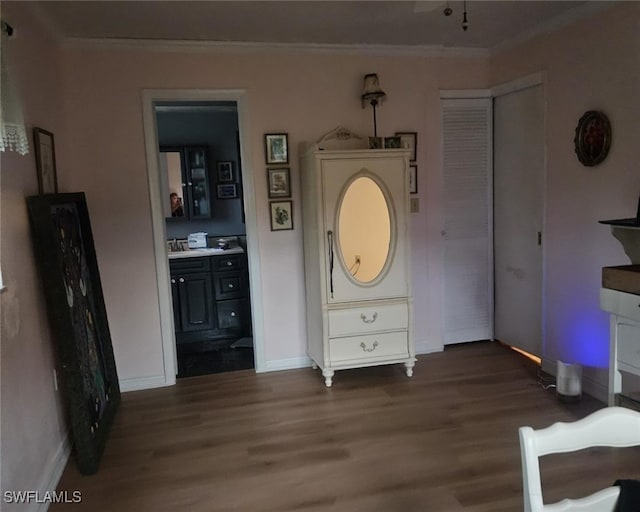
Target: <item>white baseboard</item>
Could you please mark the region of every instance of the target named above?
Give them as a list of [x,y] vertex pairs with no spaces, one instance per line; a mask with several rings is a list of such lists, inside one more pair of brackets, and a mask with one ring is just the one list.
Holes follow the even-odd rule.
[[[310,367],[312,363],[311,359],[307,357],[301,357],[297,358],[292,358],[268,361],[266,362],[264,372],[278,371],[285,370],[293,369]],[[263,373],[261,371],[256,373]]]
[[[68,432],[60,444],[54,455],[47,463],[40,479],[40,483],[36,489],[38,496],[45,496],[47,492],[55,491],[68,461],[71,450],[71,444]],[[49,507],[49,503],[41,503],[33,502],[28,510],[35,512],[46,512]]]
[[420,342],[415,342],[415,353],[418,355],[422,355],[441,352],[445,349],[443,345],[434,347],[435,346],[427,341],[422,341]]
[[169,386],[175,384],[175,382],[167,382],[164,375],[158,375],[156,376],[126,379],[119,380],[119,383],[121,392],[125,392],[149,389],[153,388]]
[[[582,389],[583,393],[587,394],[598,400],[608,404],[608,393],[607,386],[583,374],[582,381]],[[547,373],[555,376],[557,372],[557,360],[547,359],[549,358],[543,358],[541,362],[541,369]]]

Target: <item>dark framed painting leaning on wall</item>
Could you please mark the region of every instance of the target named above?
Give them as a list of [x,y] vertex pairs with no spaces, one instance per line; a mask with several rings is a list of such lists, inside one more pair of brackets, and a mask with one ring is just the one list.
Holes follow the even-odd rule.
[[120,401],[120,391],[87,206],[84,193],[71,193],[27,197],[27,201],[35,255],[46,303],[49,323],[58,363],[58,369],[67,403],[76,460],[80,473],[91,474],[97,471],[111,425]]

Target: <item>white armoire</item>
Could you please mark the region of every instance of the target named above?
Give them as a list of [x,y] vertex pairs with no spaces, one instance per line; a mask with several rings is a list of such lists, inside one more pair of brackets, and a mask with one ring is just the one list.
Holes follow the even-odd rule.
[[308,353],[315,367],[320,367],[327,387],[331,386],[335,370],[387,364],[403,363],[410,378],[416,361],[411,326],[412,302],[410,293],[408,217],[409,199],[408,172],[408,152],[404,150],[321,150],[315,145],[303,154],[301,161]]

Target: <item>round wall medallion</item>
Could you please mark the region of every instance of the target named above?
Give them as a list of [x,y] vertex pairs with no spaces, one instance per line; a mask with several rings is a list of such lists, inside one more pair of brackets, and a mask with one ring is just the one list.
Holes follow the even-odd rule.
[[599,111],[587,111],[580,119],[576,128],[574,141],[575,147],[575,151],[580,162],[586,166],[594,166],[600,164],[606,157],[610,148],[612,135],[610,122],[605,114]]

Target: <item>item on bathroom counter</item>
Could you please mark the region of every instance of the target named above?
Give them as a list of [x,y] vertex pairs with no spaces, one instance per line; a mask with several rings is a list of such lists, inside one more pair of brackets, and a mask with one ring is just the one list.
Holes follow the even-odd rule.
[[211,240],[212,246],[216,247],[220,249],[227,250],[231,248],[239,246],[237,236],[228,236],[226,237],[216,237]]
[[189,249],[203,248],[207,248],[207,233],[203,232],[199,232],[197,233],[193,233],[189,234],[187,238],[188,244]]
[[169,253],[185,251],[189,249],[187,239],[180,239],[174,238],[167,241],[167,249]]

